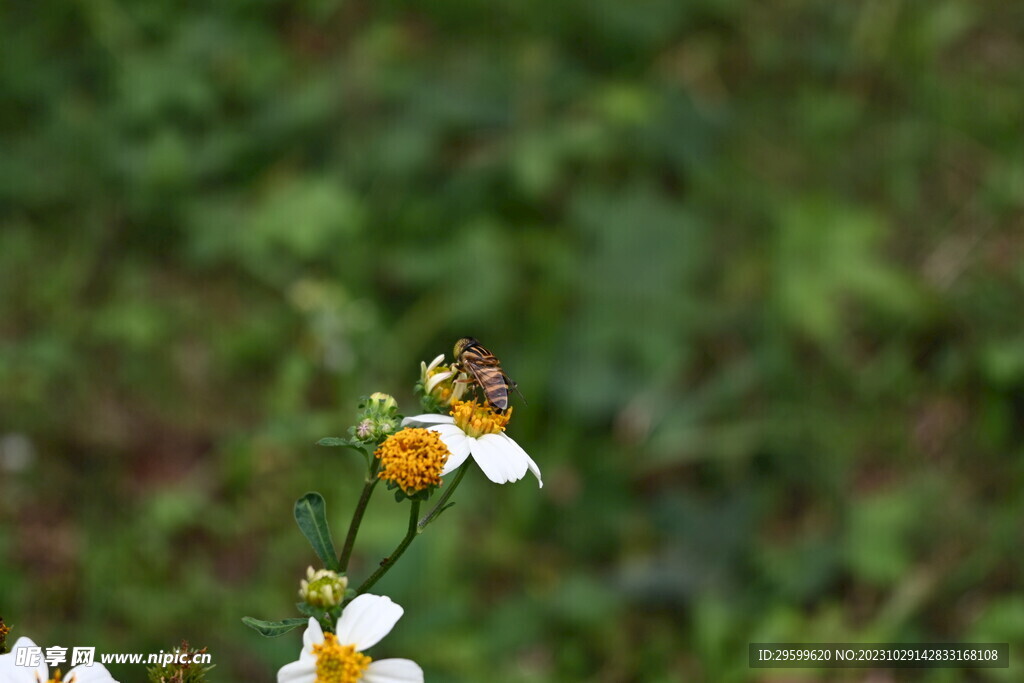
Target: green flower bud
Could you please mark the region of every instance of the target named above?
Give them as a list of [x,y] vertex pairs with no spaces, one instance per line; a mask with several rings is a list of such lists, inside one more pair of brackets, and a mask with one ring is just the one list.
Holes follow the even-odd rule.
[[299,595],[302,600],[312,606],[328,609],[340,605],[344,599],[348,584],[348,578],[333,571],[325,569],[315,570],[311,566],[307,570],[307,578],[300,581]]
[[380,392],[372,393],[366,403],[366,412],[381,415],[385,415],[393,413],[397,410],[398,405],[396,400],[391,395]]

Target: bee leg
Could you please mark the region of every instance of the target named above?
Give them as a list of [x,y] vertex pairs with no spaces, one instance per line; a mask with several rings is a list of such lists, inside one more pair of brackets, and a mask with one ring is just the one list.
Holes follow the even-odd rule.
[[525,405],[528,405],[528,401],[526,400],[524,395],[519,391],[517,383],[512,380],[506,376],[503,376],[505,381],[508,386],[518,394],[523,401]]

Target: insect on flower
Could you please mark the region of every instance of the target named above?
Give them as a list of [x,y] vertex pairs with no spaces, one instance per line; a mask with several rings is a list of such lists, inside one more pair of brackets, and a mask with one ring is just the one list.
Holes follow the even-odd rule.
[[469,375],[469,379],[456,380],[462,382],[472,382],[480,387],[490,406],[499,413],[503,413],[509,408],[509,388],[519,393],[516,384],[503,371],[499,360],[475,338],[463,337],[456,342],[453,352],[457,369]]

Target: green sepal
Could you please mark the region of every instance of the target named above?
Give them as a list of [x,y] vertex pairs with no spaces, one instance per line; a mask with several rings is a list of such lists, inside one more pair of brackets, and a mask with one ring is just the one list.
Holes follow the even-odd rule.
[[296,609],[302,614],[308,617],[312,617],[318,620],[321,619],[326,611],[324,608],[311,605],[304,601],[296,602]]
[[432,395],[430,395],[423,393],[420,397],[420,405],[423,412],[429,414],[447,414],[449,409],[446,405]]
[[436,487],[427,487],[429,488],[420,491],[416,493],[411,496],[409,496],[410,500],[427,501],[436,489]]
[[388,481],[386,484],[387,488],[394,491],[395,500],[400,503],[404,500],[414,500],[425,501],[429,499],[437,487],[431,487],[408,495],[396,482]]
[[335,571],[339,571],[338,556],[328,526],[325,510],[326,506],[323,496],[317,492],[309,492],[295,502],[294,517],[301,531],[310,543],[325,568]]
[[242,618],[242,622],[265,637],[277,637],[293,630],[301,626],[308,624],[308,618],[292,618],[276,621],[269,621],[261,620],[246,616]]

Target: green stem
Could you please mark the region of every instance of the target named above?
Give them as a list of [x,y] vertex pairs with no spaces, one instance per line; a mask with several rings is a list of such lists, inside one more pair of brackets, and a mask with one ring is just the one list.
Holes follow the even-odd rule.
[[469,468],[465,463],[458,471],[450,486],[443,493],[434,507],[418,524],[419,533],[429,524],[434,521],[443,510],[447,502],[452,495],[467,472]]
[[353,550],[357,534],[369,501],[375,487],[379,480],[377,474],[379,463],[379,459],[373,458],[368,477],[365,481],[364,486],[351,520],[345,542],[339,558],[340,572],[346,573]]
[[357,594],[363,594],[371,588],[397,561],[419,532],[417,522],[421,501],[413,500],[411,504],[409,526],[406,535],[390,556],[384,559],[378,568],[357,590]]

